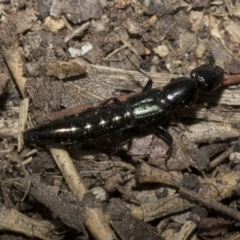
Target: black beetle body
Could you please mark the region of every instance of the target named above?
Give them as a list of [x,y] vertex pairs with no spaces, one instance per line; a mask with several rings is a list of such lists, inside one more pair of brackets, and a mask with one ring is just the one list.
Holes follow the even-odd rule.
[[194,69],[190,74],[191,78],[182,77],[174,79],[161,90],[155,89],[151,89],[153,81],[149,78],[148,82],[141,93],[128,98],[124,103],[115,98],[113,99],[114,103],[90,109],[74,116],[65,118],[61,120],[57,120],[47,124],[25,131],[23,135],[25,140],[31,143],[45,144],[54,143],[59,143],[64,145],[92,143],[99,140],[129,132],[129,137],[132,131],[150,127],[159,130],[163,130],[171,145],[172,143],[172,138],[161,126],[168,115],[174,109],[186,106],[197,100],[199,92],[210,93],[218,88],[223,80],[224,71],[219,67],[213,64],[205,64]]
[[192,70],[190,74],[191,78],[196,78],[198,83],[199,83],[199,90],[205,93],[210,93],[216,90],[221,84],[223,80],[223,77],[224,73],[223,69],[219,67],[214,64],[204,64]]

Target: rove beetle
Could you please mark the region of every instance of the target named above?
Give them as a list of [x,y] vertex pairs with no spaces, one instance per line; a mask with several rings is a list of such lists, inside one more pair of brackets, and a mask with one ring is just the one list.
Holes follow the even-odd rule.
[[[115,98],[110,99],[100,106],[91,108],[76,115],[53,121],[49,123],[28,130],[23,133],[24,140],[30,143],[37,144],[43,144],[58,143],[64,145],[80,144],[79,145],[89,144],[108,139],[117,135],[120,136],[127,133],[129,137],[136,131],[145,131],[151,128],[163,135],[167,141],[169,146],[167,154],[171,151],[173,140],[171,135],[161,126],[172,110],[184,107],[196,101],[200,92],[205,93],[210,93],[216,90],[221,84],[224,78],[224,73],[223,69],[217,66],[212,61],[208,64],[202,65],[192,70],[190,74],[190,78],[182,77],[170,80],[172,81],[164,86],[162,90],[156,89],[152,89],[152,80],[148,74],[140,68],[136,66],[131,62],[138,70],[148,77],[148,81],[140,93],[128,98],[126,101],[122,102]],[[105,104],[112,99],[113,104]]]

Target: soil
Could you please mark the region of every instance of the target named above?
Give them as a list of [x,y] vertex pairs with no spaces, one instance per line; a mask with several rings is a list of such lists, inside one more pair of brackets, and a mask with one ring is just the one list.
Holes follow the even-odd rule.
[[[0,169],[1,187],[0,202],[0,239],[97,239],[101,240],[120,239],[152,240],[163,239],[240,239],[239,230],[240,213],[238,206],[240,172],[240,150],[238,141],[240,134],[240,61],[240,3],[236,1],[161,0],[155,1],[117,0],[113,1],[99,0],[65,0],[23,0],[17,1],[1,0],[0,5],[0,100]],[[153,87],[161,89],[172,80],[182,76],[189,77],[191,71],[202,64],[215,64],[225,70],[222,87],[210,94],[201,94],[196,102],[180,109],[172,109],[167,121],[159,123],[173,138],[174,143],[169,156],[165,156],[170,144],[165,138],[152,130],[125,136],[117,134],[87,146],[81,146],[76,143],[66,146],[51,144],[34,144],[24,140],[22,134],[27,129],[64,118],[68,121],[92,107],[97,108],[111,98],[124,103],[132,95],[141,92],[148,80],[147,74],[137,71],[138,66],[153,79]],[[114,103],[110,99],[109,108]]]

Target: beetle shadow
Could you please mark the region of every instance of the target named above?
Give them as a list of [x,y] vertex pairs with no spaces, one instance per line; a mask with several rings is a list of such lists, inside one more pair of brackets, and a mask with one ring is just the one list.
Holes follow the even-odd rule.
[[68,82],[77,81],[78,79],[78,81],[82,79],[83,77],[83,79],[87,77],[87,73],[82,73],[84,74],[75,75],[77,76],[72,76],[61,79],[63,82]]

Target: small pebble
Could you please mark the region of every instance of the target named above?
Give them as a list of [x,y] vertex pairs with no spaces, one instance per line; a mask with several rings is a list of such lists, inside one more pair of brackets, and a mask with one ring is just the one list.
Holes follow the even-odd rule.
[[160,57],[162,58],[167,56],[169,54],[169,50],[167,46],[165,45],[159,45],[159,46],[153,49],[156,54]]
[[49,16],[44,19],[44,29],[47,31],[49,31],[53,33],[53,34],[57,34],[59,31],[60,30],[65,26],[64,21],[61,19],[57,19],[51,16]]
[[201,44],[198,44],[195,52],[195,56],[198,58],[202,58],[202,57],[206,51],[206,46],[204,44],[200,43]]
[[140,26],[131,20],[128,19],[126,22],[126,26],[129,33],[135,35],[139,35],[141,31],[140,28],[141,30]]
[[77,47],[69,47],[69,49],[68,50],[72,58],[73,57],[82,56],[93,49],[93,47],[91,43],[87,42],[82,45],[83,46]]

